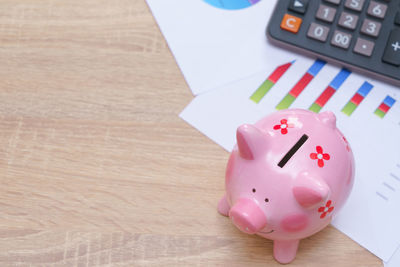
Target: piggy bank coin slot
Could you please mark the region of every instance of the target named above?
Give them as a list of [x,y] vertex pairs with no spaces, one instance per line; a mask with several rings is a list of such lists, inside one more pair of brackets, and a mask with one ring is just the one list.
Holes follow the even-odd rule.
[[287,153],[278,164],[279,167],[283,168],[286,164],[294,155],[308,139],[309,138],[305,133],[296,143]]

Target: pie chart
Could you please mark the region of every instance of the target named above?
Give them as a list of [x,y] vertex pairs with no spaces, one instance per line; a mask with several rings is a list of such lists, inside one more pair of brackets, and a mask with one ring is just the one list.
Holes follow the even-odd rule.
[[259,2],[261,0],[205,0],[203,1],[215,7],[228,10],[234,10],[246,8],[251,6]]

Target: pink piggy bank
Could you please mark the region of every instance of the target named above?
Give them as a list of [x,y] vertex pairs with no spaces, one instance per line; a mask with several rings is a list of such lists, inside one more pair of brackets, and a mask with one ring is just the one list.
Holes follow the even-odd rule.
[[218,211],[225,216],[229,216],[235,226],[245,233],[258,235],[274,241],[273,253],[276,260],[281,263],[289,263],[295,258],[300,240],[316,233],[328,225],[335,214],[343,205],[351,192],[354,179],[354,161],[353,154],[346,139],[336,126],[336,116],[331,112],[325,112],[318,114],[305,110],[296,109],[279,111],[260,120],[254,125],[244,124],[237,129],[237,144],[231,153],[226,172],[226,194],[220,201],[218,205]]

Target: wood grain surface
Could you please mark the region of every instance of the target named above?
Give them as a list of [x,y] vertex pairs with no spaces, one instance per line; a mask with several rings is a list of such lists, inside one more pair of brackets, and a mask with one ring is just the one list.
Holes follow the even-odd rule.
[[[224,217],[217,214],[216,205],[224,190],[224,171],[228,153],[181,120],[178,115],[191,100],[192,96],[144,0],[1,0],[0,5],[0,240],[0,266],[281,266],[272,259],[272,242],[259,237],[242,234]],[[302,241],[297,258],[290,266],[382,266],[381,261],[334,228],[329,227],[323,231]]]

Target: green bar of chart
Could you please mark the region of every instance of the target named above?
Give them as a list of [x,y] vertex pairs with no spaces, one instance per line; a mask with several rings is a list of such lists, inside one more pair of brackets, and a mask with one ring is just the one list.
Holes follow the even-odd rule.
[[272,81],[268,80],[266,80],[253,94],[250,98],[252,100],[256,103],[259,103],[262,99],[274,85],[274,84]]
[[343,113],[349,116],[356,110],[357,106],[357,105],[351,102],[349,102],[343,107],[342,111]]
[[379,109],[378,109],[373,113],[376,115],[381,118],[383,118],[386,114],[386,113]]
[[277,110],[281,110],[289,108],[291,105],[296,99],[297,98],[291,95],[292,94],[287,94],[282,100],[276,107]]

